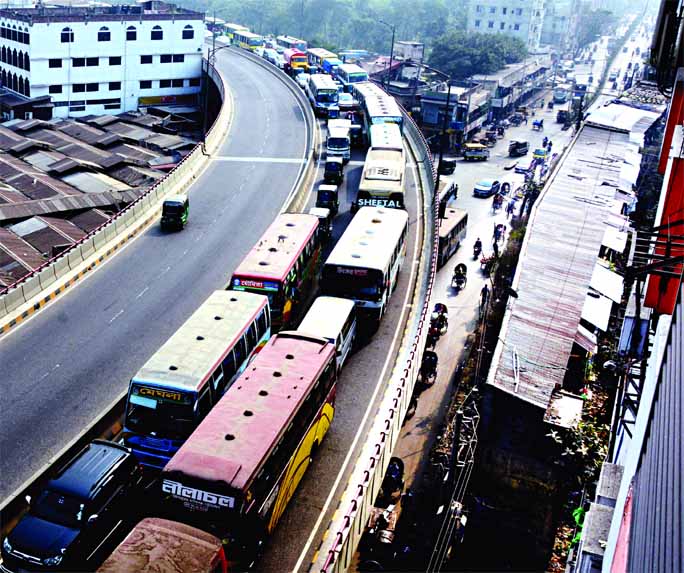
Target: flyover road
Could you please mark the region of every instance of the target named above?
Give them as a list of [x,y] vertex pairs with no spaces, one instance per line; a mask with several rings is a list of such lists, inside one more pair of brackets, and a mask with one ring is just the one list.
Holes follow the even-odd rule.
[[127,388],[128,379],[182,323],[212,291],[223,286],[238,263],[278,213],[296,180],[308,141],[304,115],[296,99],[274,75],[228,49],[217,53],[217,65],[233,92],[234,114],[231,132],[190,191],[191,209],[188,227],[178,234],[162,234],[156,224],[73,290],[0,340],[1,385],[0,407],[0,500],[5,499]]

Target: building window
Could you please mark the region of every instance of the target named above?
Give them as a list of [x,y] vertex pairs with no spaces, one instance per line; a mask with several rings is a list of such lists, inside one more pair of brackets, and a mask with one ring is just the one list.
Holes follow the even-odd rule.
[[74,41],[74,34],[72,29],[68,27],[62,29],[61,34],[61,43],[73,43]]
[[25,84],[25,95],[28,97],[30,97],[31,93],[29,80],[27,77]]
[[496,8],[495,6],[491,6],[489,10],[490,13],[492,14],[496,13]]
[[162,54],[160,57],[160,63],[168,63],[172,62],[172,55],[170,54]]
[[86,91],[89,92],[95,92],[99,90],[99,84],[97,83],[88,83],[86,86]]
[[149,80],[142,80],[144,81],[140,81],[140,89],[151,89],[152,87],[152,82]]
[[479,20],[475,20],[475,27],[480,27],[481,21],[481,20],[477,19]]
[[86,65],[89,67],[94,67],[99,65],[99,58],[95,57],[88,57],[90,58],[86,58]]
[[186,25],[183,30],[182,33],[182,39],[193,39],[194,37],[194,30],[192,26],[190,25]]
[[13,26],[11,33],[11,40],[17,42],[18,40],[18,33],[16,27]]
[[489,21],[488,24],[488,28],[490,29],[494,28],[494,21]]
[[137,31],[135,27],[133,26],[129,26],[126,31],[126,40],[129,41],[133,41],[137,40]]
[[121,82],[110,82],[109,85],[109,91],[120,91],[121,89]]
[[84,67],[85,65],[85,58],[73,58],[72,62],[72,66],[75,67]]
[[104,26],[99,29],[98,34],[98,42],[109,42],[111,39],[111,35],[110,30],[106,27]]
[[109,57],[109,65],[112,66],[121,65],[122,60],[121,56],[115,56],[113,57]]
[[154,26],[151,32],[151,40],[163,40],[163,31],[161,27],[162,26],[157,25],[155,26]]
[[28,32],[25,31],[21,33],[20,32],[20,36],[21,42],[27,45],[31,44],[30,43],[30,36]]
[[500,30],[505,30],[505,22],[500,22]]
[[189,86],[194,87],[199,87],[200,85],[200,78],[190,78],[189,81]]
[[522,15],[523,11],[523,9],[522,8],[518,8],[516,9],[516,13],[518,16]]
[[25,70],[30,71],[31,67],[30,65],[30,61],[28,53],[26,53],[24,57],[24,68]]
[[476,12],[479,13],[483,13],[484,11],[484,7],[481,5],[477,5],[476,8]]
[[184,87],[184,80],[182,79],[176,79],[172,80],[172,87],[176,88],[180,88]]
[[121,105],[120,103],[117,103],[113,104],[106,104],[104,105],[104,109],[118,109],[122,106]]
[[60,59],[49,59],[49,68],[61,68],[62,66],[62,60]]
[[81,93],[86,91],[86,85],[84,84],[73,84],[72,89],[73,93]]
[[502,11],[503,15],[506,15],[507,13],[507,7],[502,7]]
[[86,109],[84,105],[79,105],[75,106],[73,105],[69,107],[69,111],[72,112],[76,112],[85,111],[85,109]]
[[171,80],[160,80],[159,84],[159,88],[167,88],[171,87]]
[[184,62],[184,55],[182,54],[174,54],[173,57],[173,62],[176,63]]
[[516,23],[515,25],[514,23],[514,29],[515,31],[519,31],[520,29],[520,24]]
[[153,60],[152,55],[143,55],[141,56],[140,57],[140,63],[143,64],[151,64]]
[[49,93],[52,94],[57,94],[62,93],[62,85],[50,85],[49,88]]

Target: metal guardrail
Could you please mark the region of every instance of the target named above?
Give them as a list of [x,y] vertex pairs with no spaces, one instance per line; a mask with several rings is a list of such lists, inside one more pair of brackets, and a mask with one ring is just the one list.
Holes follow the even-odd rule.
[[[61,278],[74,271],[116,239],[134,234],[133,229],[147,223],[151,212],[155,212],[161,199],[170,192],[177,192],[188,186],[194,179],[207,160],[202,143],[197,143],[190,153],[181,160],[175,168],[145,191],[139,198],[60,254],[50,259],[11,285],[0,290],[0,319],[44,293]],[[211,150],[221,140],[228,125],[230,110],[224,105],[216,119],[207,133],[205,148]],[[226,89],[220,74],[205,61],[205,69],[214,82],[225,101]]]
[[417,275],[423,279],[416,285],[412,306],[415,310],[407,330],[402,348],[376,416],[334,516],[310,566],[309,572],[332,573],[346,571],[351,563],[369,516],[369,510],[377,496],[393,450],[399,437],[402,424],[419,371],[428,331],[430,314],[430,300],[436,272],[438,249],[438,202],[435,191],[436,172],[427,143],[420,130],[410,117],[405,112],[405,134],[409,143],[409,149],[417,161],[423,194],[424,233],[421,260]]
[[[13,527],[28,508],[25,497],[39,490],[51,476],[52,468],[62,464],[75,455],[92,440],[98,438],[114,438],[121,432],[127,391],[117,398],[82,431],[30,478],[0,504],[0,537],[4,537]],[[312,168],[315,156],[315,133],[316,123],[308,101],[303,96],[299,87],[289,78],[274,68],[278,75],[290,88],[294,86],[298,90],[294,92],[303,103],[304,115],[311,114],[308,123],[306,163],[300,170],[296,183],[282,210],[293,210],[296,205],[308,198],[308,178],[316,170]],[[216,128],[220,121],[226,123],[226,117],[221,115],[229,112],[226,106],[222,106],[221,112],[208,132],[206,139],[207,149],[214,150],[218,143],[223,139],[224,133]],[[213,67],[209,66],[209,74],[216,83],[224,101],[227,92],[221,76]],[[200,143],[192,150],[202,152]],[[263,62],[272,68],[271,64]]]

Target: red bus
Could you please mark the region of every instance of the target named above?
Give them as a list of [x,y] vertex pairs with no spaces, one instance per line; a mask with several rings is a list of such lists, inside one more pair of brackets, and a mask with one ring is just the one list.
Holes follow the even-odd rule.
[[308,68],[308,59],[305,53],[296,49],[284,49],[283,54],[285,62],[284,68],[287,73],[294,73],[291,71],[300,69],[305,72]]
[[258,556],[265,540],[275,527],[327,432],[333,418],[336,386],[336,347],[324,339],[289,331],[274,336],[166,466],[160,477],[162,511],[169,516],[212,533],[226,542],[231,569],[251,566]]
[[125,572],[148,573],[177,571],[185,573],[227,573],[227,561],[221,541],[212,535],[203,531],[187,525],[158,518],[146,518],[139,522],[123,541],[98,569],[96,573],[118,573]]
[[231,279],[228,288],[234,290],[245,291],[268,296],[270,305],[272,327],[273,331],[294,326],[315,293],[321,268],[321,232],[317,217],[309,214],[287,213],[278,216],[255,245],[238,266]]

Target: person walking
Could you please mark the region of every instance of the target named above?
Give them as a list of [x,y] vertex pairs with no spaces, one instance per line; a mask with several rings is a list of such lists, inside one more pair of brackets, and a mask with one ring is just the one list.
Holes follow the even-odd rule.
[[516,203],[514,199],[513,199],[511,200],[510,200],[507,206],[506,212],[507,218],[509,218],[513,215],[515,208],[515,203]]
[[499,257],[499,251],[498,242],[494,242],[493,245],[493,247],[494,257],[497,258]]

